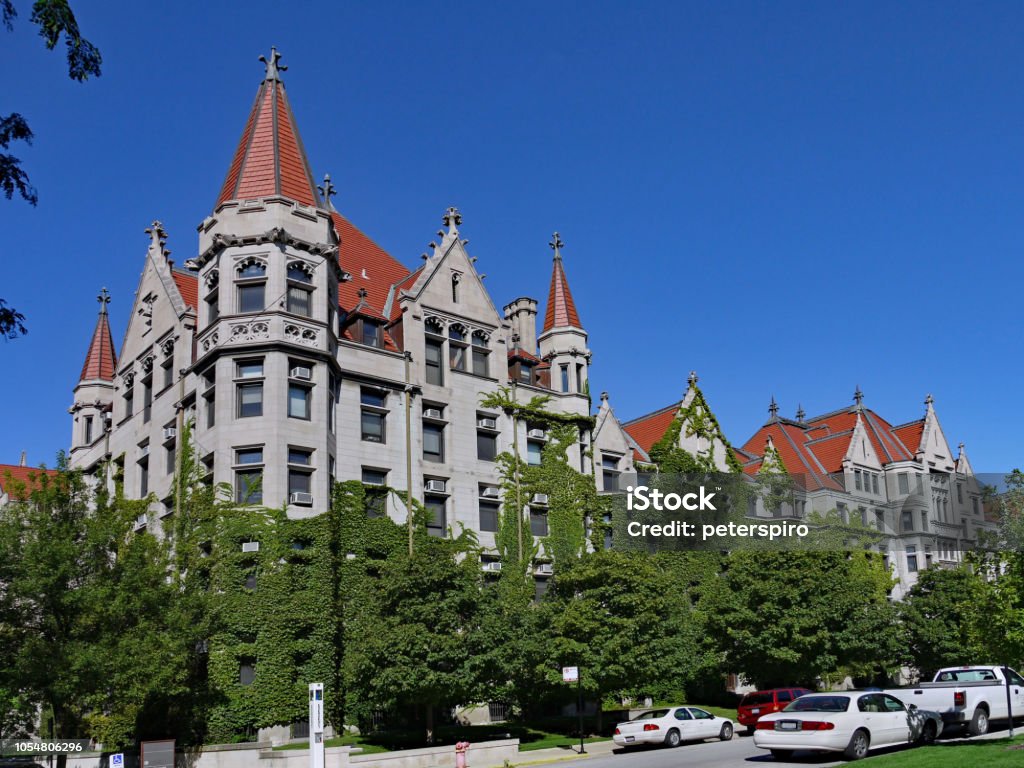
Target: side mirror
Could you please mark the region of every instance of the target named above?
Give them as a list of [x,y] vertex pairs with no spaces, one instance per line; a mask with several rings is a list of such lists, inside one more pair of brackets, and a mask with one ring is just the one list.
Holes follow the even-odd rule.
[[908,706],[911,711],[915,711],[919,708],[918,707],[916,704],[912,703]]

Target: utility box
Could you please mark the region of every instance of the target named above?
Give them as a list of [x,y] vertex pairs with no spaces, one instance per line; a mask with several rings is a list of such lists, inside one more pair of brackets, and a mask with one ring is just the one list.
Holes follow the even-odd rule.
[[310,683],[309,688],[309,734],[310,768],[324,768],[325,759],[323,693],[323,683]]
[[158,741],[145,741],[141,743],[141,768],[175,768],[175,740],[162,740]]

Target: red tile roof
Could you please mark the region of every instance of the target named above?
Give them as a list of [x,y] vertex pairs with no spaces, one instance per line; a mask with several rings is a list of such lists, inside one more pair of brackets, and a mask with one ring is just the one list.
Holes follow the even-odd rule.
[[283,83],[276,79],[266,79],[261,83],[233,159],[214,208],[229,200],[241,200],[280,195],[310,206],[319,206],[321,203],[286,95]]
[[173,270],[172,276],[185,305],[193,308],[197,308],[198,300],[198,278],[196,275]]
[[922,438],[924,426],[924,418],[917,421],[898,426],[893,428],[893,432],[910,453],[915,454],[920,446]]
[[366,301],[382,318],[385,303],[391,286],[409,276],[409,270],[385,251],[341,214],[332,210],[332,220],[339,238],[339,262],[343,270],[351,275],[351,280],[341,283],[339,287],[339,304],[346,312],[351,310],[360,302],[359,289],[366,289]]
[[80,376],[80,381],[94,380],[113,381],[116,367],[116,356],[108,320],[105,304],[99,315],[97,322],[87,353]]
[[624,423],[622,427],[645,453],[649,453],[652,447],[663,437],[678,413],[681,403],[677,403],[655,412]]
[[24,499],[27,495],[22,491],[31,491],[36,485],[40,476],[44,474],[52,477],[58,474],[56,470],[48,470],[27,466],[0,464],[0,495],[7,494],[16,499]]
[[557,327],[582,327],[568,284],[563,265],[561,256],[556,253],[554,260],[551,283],[543,328],[545,332]]

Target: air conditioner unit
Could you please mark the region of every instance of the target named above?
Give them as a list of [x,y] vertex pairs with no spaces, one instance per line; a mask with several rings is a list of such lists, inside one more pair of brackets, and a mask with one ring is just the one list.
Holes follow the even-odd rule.
[[164,440],[172,439],[176,437],[176,427],[165,427],[163,430],[163,436]]
[[307,366],[295,366],[290,371],[290,377],[292,378],[304,380],[311,380],[312,376],[311,368]]
[[313,494],[306,492],[292,492],[290,495],[290,503],[294,504],[311,505],[313,502]]
[[243,542],[241,545],[241,551],[247,553],[252,553],[260,551],[260,543],[255,541],[251,541],[249,542]]
[[482,570],[486,572],[500,572],[502,569],[502,563],[499,561],[490,561],[482,563]]
[[542,575],[549,576],[553,574],[553,565],[550,563],[538,563],[536,566],[535,573],[538,575]]
[[498,498],[500,495],[500,489],[496,487],[486,487],[482,489],[481,496],[485,498]]
[[143,513],[136,518],[135,524],[135,528],[137,529],[145,527],[148,523],[148,513]]
[[533,428],[528,431],[528,437],[536,439],[546,439],[547,435],[545,430],[537,428]]
[[531,504],[546,505],[549,503],[549,498],[548,494],[540,493],[535,493],[531,500]]
[[445,480],[431,479],[425,482],[425,490],[429,492],[445,492],[446,488],[446,484]]
[[440,409],[434,408],[426,408],[423,412],[424,418],[437,419],[442,419],[442,413]]
[[478,419],[478,427],[488,429],[497,429],[497,423],[495,419],[487,417],[483,417]]

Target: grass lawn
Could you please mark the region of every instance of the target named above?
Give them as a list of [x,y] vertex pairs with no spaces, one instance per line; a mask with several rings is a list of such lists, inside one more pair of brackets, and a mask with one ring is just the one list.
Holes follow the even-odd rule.
[[[940,742],[934,746],[911,749],[893,754],[871,758],[867,764],[873,768],[935,768],[959,768],[979,766],[986,768],[1018,768],[1024,764],[1024,737],[1018,737],[1012,740],[1007,739],[955,742]],[[1008,748],[1012,743],[1017,749]]]
[[[369,743],[361,736],[353,734],[345,734],[345,735],[329,739],[325,741],[325,747],[352,746],[356,746],[362,748],[362,754],[370,754],[391,751],[387,748],[377,744]],[[304,749],[308,748],[308,742],[297,743],[274,747],[274,751],[285,750],[289,750]]]

